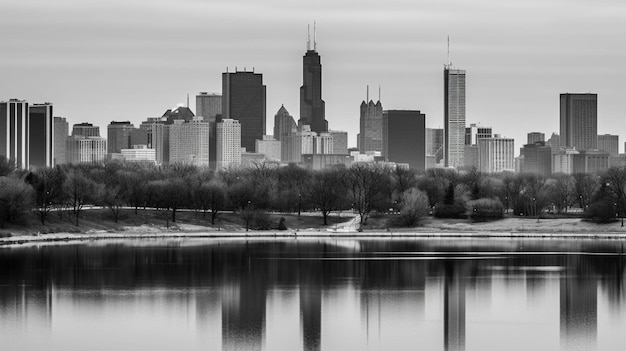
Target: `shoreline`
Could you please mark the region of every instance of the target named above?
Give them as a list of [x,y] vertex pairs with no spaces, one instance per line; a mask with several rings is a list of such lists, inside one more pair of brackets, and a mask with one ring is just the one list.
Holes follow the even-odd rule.
[[626,240],[626,232],[567,233],[559,232],[521,231],[419,231],[336,231],[329,230],[325,231],[308,230],[298,231],[288,230],[286,231],[251,231],[247,232],[237,231],[185,231],[157,233],[153,232],[117,233],[104,232],[84,233],[60,233],[33,235],[27,235],[0,238],[0,248],[28,245],[55,244],[64,243],[71,244],[92,241],[154,239],[235,239],[239,240],[304,239],[327,239],[331,238],[342,239],[478,239],[537,239],[586,240]]

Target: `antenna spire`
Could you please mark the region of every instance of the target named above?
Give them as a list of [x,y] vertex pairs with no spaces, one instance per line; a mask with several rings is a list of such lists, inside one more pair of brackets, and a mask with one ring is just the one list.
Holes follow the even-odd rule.
[[310,24],[307,24],[307,51],[311,50],[310,49]]
[[189,108],[189,93],[187,93],[187,108]]
[[314,24],[313,39],[313,50],[316,51],[316,44],[317,46],[316,39],[316,23],[314,20]]
[[367,85],[366,88],[367,89],[366,92],[367,92],[366,95],[366,103],[370,104],[369,103],[369,85]]
[[381,97],[381,86],[379,83],[379,96],[378,100],[380,103]]
[[448,35],[447,40],[447,57],[448,61],[447,65],[449,69],[451,66],[450,49],[450,38]]

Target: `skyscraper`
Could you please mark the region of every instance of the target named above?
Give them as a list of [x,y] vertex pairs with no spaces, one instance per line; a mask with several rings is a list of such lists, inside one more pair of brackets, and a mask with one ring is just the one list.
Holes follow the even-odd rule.
[[215,169],[216,155],[216,124],[220,119],[222,115],[222,95],[218,94],[212,94],[204,92],[200,92],[196,97],[196,115],[203,117],[205,121],[209,123],[209,162],[211,169]]
[[241,145],[241,126],[239,121],[231,119],[225,119],[218,123],[217,122],[216,135],[216,145],[217,149],[216,153],[217,159],[217,169],[232,167],[238,167],[241,163],[241,152],[242,154]]
[[598,139],[597,144],[597,149],[608,153],[612,156],[617,156],[619,153],[619,136],[617,135],[603,134],[605,135],[598,135],[597,138]]
[[69,125],[65,118],[61,117],[54,117],[54,165],[59,165],[67,163],[67,139],[69,135]]
[[50,103],[44,103],[42,104],[34,104],[29,106],[28,125],[28,135],[29,144],[28,149],[29,157],[29,166],[34,167],[52,167],[54,164],[54,136],[53,105]]
[[425,136],[425,115],[419,111],[411,110],[389,110],[383,112],[383,143],[382,154],[388,162],[408,163],[410,168],[418,170],[424,170],[426,165],[425,149],[426,143]]
[[440,163],[443,158],[443,150],[444,136],[443,129],[435,128],[426,128],[426,155],[434,157],[434,161],[435,165]]
[[478,139],[485,138],[490,138],[493,136],[491,127],[486,127],[479,124],[472,123],[469,127],[465,128],[465,145],[478,145]]
[[283,105],[275,115],[274,126],[274,139],[281,141],[281,161],[285,162],[288,158],[289,147],[287,139],[293,135],[297,132],[297,127],[295,122],[293,118],[289,113]]
[[383,108],[380,100],[376,103],[370,100],[371,101],[362,101],[360,108],[360,116],[359,151],[364,154],[368,151],[382,151],[382,122]]
[[328,123],[325,118],[325,103],[322,99],[322,72],[321,59],[316,50],[315,29],[314,30],[313,49],[311,49],[310,37],[307,43],[307,51],[303,58],[303,84],[300,90],[300,118],[298,122],[299,129],[304,125],[310,125],[313,132],[322,133],[328,131]]
[[492,138],[483,138],[478,140],[479,154],[479,159],[480,171],[486,173],[494,173],[506,171],[515,172],[514,143],[514,139],[501,137],[501,136],[497,134]]
[[531,133],[527,133],[527,144],[533,144],[540,141],[543,142],[545,142],[545,135],[544,133],[536,132],[529,132]]
[[444,68],[444,162],[446,167],[458,167],[463,166],[464,162],[465,128],[465,108],[466,104],[465,97],[465,85],[466,77],[465,70],[452,69],[450,62]]
[[523,158],[523,164],[520,171],[524,173],[530,173],[539,174],[545,176],[550,176],[552,172],[552,151],[550,147],[545,145],[545,141],[537,141],[532,144],[527,144],[520,150],[520,154]]
[[597,94],[574,94],[566,93],[560,95],[560,145],[566,147],[574,147],[579,150],[597,149]]
[[148,148],[155,149],[156,159],[156,163],[159,165],[167,164],[169,161],[169,130],[168,132],[165,118],[161,117],[150,117],[140,125],[140,129],[145,130],[147,135],[147,144]]
[[170,163],[185,163],[205,167],[209,166],[209,123],[199,117],[194,117],[192,121],[175,120],[173,124],[168,125],[169,139],[169,150]]
[[[333,148],[330,154],[344,155],[348,155],[348,133],[345,131],[329,130],[328,134],[330,134],[332,138],[333,142]],[[382,129],[381,132],[382,135]]]
[[131,149],[133,145],[147,145],[147,131],[144,129],[135,128],[129,121],[124,121],[120,122],[112,121],[107,127],[107,151],[109,154],[116,153],[121,153],[121,149]]
[[266,87],[263,83],[263,79],[262,74],[244,71],[237,71],[233,73],[225,72],[222,77],[223,88],[222,105],[223,119],[231,119],[238,120],[241,128],[241,146],[246,148],[249,153],[255,151],[255,140],[261,140],[266,130]]
[[14,162],[19,167],[28,167],[29,164],[28,141],[29,136],[27,119],[28,115],[28,102],[23,100],[11,99],[7,102],[0,102],[0,155]]
[[84,163],[90,163],[95,164],[103,162],[106,157],[106,139],[100,137],[99,127],[88,123],[80,123],[73,126],[72,136],[67,139],[67,148],[68,162],[73,164]]

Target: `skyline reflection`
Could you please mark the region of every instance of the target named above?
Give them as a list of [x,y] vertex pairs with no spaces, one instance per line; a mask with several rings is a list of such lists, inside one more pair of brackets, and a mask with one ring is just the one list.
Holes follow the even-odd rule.
[[[111,348],[103,334],[118,332],[134,344],[161,350],[178,344],[181,350],[266,350],[270,349],[333,350],[349,349],[396,350],[423,348],[451,351],[456,350],[527,349],[524,345],[508,345],[510,336],[527,335],[526,346],[548,350],[559,344],[562,350],[611,350],[626,339],[615,331],[626,326],[626,311],[624,307],[624,259],[619,242],[565,241],[542,241],[350,240],[219,241],[172,240],[148,244],[132,242],[0,249],[0,337],[8,342],[9,349],[25,349],[50,343],[49,349],[78,350],[77,335],[83,330],[85,339],[102,338],[102,349]],[[542,341],[529,337],[539,332]]]

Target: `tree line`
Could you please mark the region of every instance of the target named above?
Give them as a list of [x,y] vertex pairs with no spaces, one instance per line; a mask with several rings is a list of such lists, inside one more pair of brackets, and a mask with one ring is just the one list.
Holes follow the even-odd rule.
[[556,174],[546,177],[535,174],[519,174],[513,173],[485,174],[473,169],[462,171],[436,168],[421,172],[400,168],[394,169],[371,164],[356,164],[349,168],[332,168],[319,171],[308,170],[292,164],[276,168],[260,164],[252,168],[214,171],[185,164],[176,164],[160,167],[114,160],[100,165],[65,165],[29,171],[18,169],[8,160],[0,158],[0,224],[17,221],[30,212],[34,212],[43,225],[52,212],[65,215],[77,225],[84,207],[90,205],[107,207],[116,223],[122,209],[132,207],[136,213],[143,208],[154,208],[166,212],[167,221],[175,222],[178,209],[201,211],[214,224],[221,211],[239,212],[248,224],[259,211],[266,212],[300,213],[304,211],[320,211],[322,224],[327,225],[329,213],[342,210],[352,210],[359,214],[360,222],[363,226],[373,213],[398,213],[398,225],[414,226],[427,214],[445,218],[464,218],[468,216],[477,219],[499,218],[505,213],[516,216],[538,216],[547,211],[559,214],[566,213],[573,207],[583,209],[586,215],[600,221],[609,221],[623,216],[626,208],[626,168],[612,168],[602,175],[582,174]]

